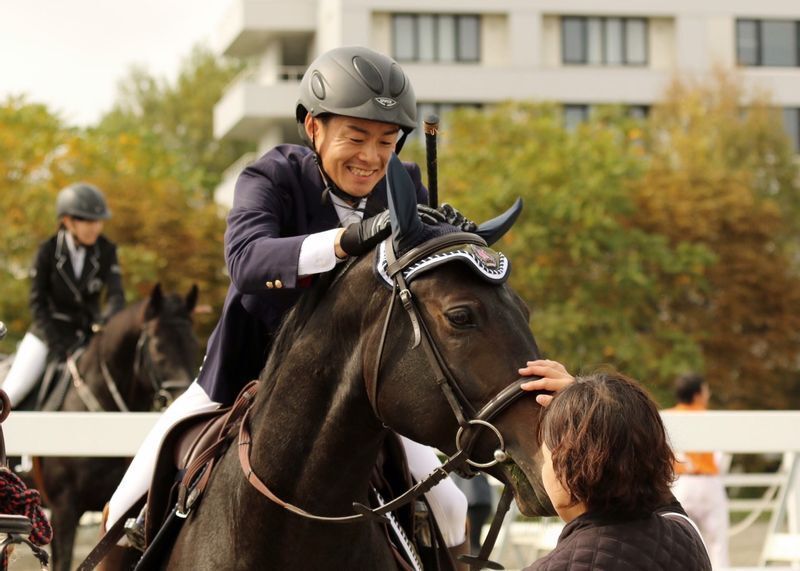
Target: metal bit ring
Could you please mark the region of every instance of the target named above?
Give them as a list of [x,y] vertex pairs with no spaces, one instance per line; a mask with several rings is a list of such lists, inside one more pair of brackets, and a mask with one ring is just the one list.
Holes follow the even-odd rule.
[[[496,427],[487,421],[476,419],[468,420],[468,424],[485,426],[493,432],[499,441],[499,448],[495,450],[493,460],[486,463],[479,463],[467,458],[466,461],[470,466],[477,468],[489,468],[508,458],[505,449],[505,444],[502,435]],[[455,441],[456,447],[459,452],[463,450],[460,442],[465,426],[461,426],[458,430]]]

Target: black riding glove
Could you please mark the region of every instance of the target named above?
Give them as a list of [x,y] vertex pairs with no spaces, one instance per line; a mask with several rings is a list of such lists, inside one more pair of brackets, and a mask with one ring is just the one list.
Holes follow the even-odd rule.
[[465,232],[475,232],[478,228],[477,224],[467,218],[450,204],[444,203],[436,209],[425,205],[418,205],[418,212],[422,221],[428,224],[435,225],[439,223],[447,223]]
[[376,215],[366,219],[359,223],[352,223],[346,227],[340,239],[340,246],[343,251],[350,256],[359,256],[371,250],[382,241],[388,238],[391,234],[390,216],[388,210],[386,210]]
[[447,223],[447,220],[443,213],[436,209],[424,204],[418,204],[417,207],[418,214],[421,221],[429,225],[437,225],[441,223]]
[[438,209],[444,216],[448,223],[456,227],[465,232],[474,232],[478,229],[478,225],[474,222],[466,217],[459,211],[449,204],[443,203]]

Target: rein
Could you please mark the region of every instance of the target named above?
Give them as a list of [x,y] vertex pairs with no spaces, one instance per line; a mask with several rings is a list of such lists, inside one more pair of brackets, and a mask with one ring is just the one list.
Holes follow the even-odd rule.
[[[377,419],[381,418],[377,405],[378,382],[382,355],[393,312],[395,299],[399,298],[412,323],[414,338],[413,348],[422,345],[436,380],[460,426],[455,437],[456,452],[445,460],[442,465],[392,501],[377,508],[372,508],[357,502],[353,503],[355,514],[343,516],[323,516],[314,514],[281,499],[255,474],[249,459],[252,440],[248,425],[249,410],[241,420],[238,442],[240,465],[247,480],[258,492],[279,506],[295,514],[311,520],[332,523],[353,523],[369,520],[388,523],[387,513],[407,504],[428,491],[454,471],[466,469],[465,464],[477,468],[487,468],[508,460],[502,433],[490,422],[526,393],[520,386],[531,378],[517,378],[476,412],[447,366],[431,334],[417,308],[412,294],[402,273],[405,268],[430,255],[453,245],[474,244],[486,247],[486,241],[474,234],[457,232],[441,236],[428,241],[396,259],[391,239],[386,242],[388,272],[394,283],[391,299],[382,331],[374,370],[373,383],[366,382],[368,399]],[[493,432],[499,444],[491,461],[483,464],[468,458],[477,441],[477,433],[472,433],[464,444],[461,438],[472,428],[483,427]],[[492,526],[495,530],[491,542],[492,546],[511,500],[511,491],[507,485]],[[472,560],[471,565],[496,565],[486,559],[492,548],[486,541],[480,555]]]

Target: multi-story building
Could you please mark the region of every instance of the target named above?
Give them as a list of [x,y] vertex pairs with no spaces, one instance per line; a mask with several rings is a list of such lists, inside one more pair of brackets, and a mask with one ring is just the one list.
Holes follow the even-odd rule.
[[[340,45],[364,45],[393,56],[403,66],[413,82],[420,107],[420,117],[461,105],[485,105],[508,100],[547,100],[563,104],[567,127],[585,118],[593,105],[612,103],[629,105],[634,112],[645,113],[676,73],[707,74],[716,66],[739,69],[744,82],[769,90],[776,105],[783,109],[787,131],[800,149],[800,2],[796,0],[671,0],[423,0],[233,0],[218,32],[218,51],[228,56],[251,59],[252,66],[232,83],[214,110],[215,135],[255,141],[260,153],[280,142],[299,140],[293,114],[300,79],[308,63],[321,52]],[[229,205],[236,175],[254,156],[250,154],[231,166],[217,192],[217,201]]]

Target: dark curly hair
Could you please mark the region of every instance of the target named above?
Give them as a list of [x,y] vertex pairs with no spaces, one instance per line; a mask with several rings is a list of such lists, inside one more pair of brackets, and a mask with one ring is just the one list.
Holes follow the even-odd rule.
[[554,472],[575,503],[584,502],[589,512],[615,517],[633,517],[649,513],[671,499],[670,487],[674,479],[674,458],[657,406],[645,390],[635,381],[615,371],[601,371],[588,376],[581,377],[557,394],[545,411],[539,427],[540,442],[544,442],[551,451]]

